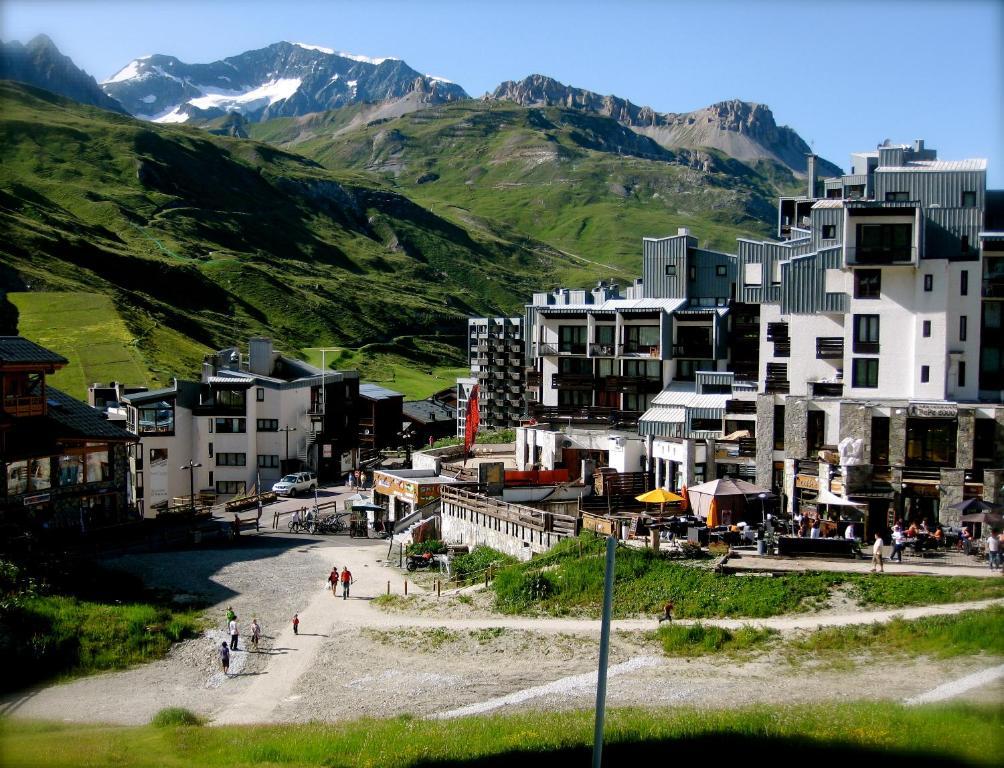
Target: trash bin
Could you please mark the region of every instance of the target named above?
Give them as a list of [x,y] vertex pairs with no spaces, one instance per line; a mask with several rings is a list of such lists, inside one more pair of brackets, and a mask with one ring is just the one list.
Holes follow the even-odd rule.
[[757,542],[757,555],[763,556],[767,554],[767,541],[764,539],[759,539]]

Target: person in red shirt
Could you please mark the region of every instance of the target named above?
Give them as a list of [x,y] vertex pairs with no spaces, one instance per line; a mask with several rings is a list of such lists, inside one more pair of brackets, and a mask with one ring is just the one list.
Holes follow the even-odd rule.
[[330,589],[333,596],[337,597],[337,587],[339,576],[337,566],[334,566],[328,578],[329,589]]
[[300,622],[298,616],[298,614],[294,614],[292,621],[292,625],[293,629],[295,635],[298,635],[298,627]]
[[352,582],[352,576],[347,566],[343,568],[340,576],[343,592],[343,599],[345,599],[349,596],[350,586]]

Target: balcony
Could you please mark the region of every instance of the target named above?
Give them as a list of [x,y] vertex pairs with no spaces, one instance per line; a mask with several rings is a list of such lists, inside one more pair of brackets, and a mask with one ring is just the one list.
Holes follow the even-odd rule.
[[879,354],[880,350],[880,346],[879,342],[862,341],[854,340],[853,345],[853,352],[863,354]]
[[816,359],[835,359],[842,360],[844,355],[844,339],[841,337],[817,337],[816,342]]
[[983,280],[982,291],[983,298],[1004,298],[1004,278],[1000,277],[988,278]]
[[774,342],[774,357],[791,357],[791,344],[790,339],[776,339]]
[[594,357],[615,357],[615,345],[611,343],[594,343],[589,345],[589,356]]
[[642,412],[638,411],[626,411],[603,407],[546,406],[532,402],[528,408],[529,416],[540,422],[548,422],[582,424],[599,424],[621,428],[636,428]]
[[657,345],[641,345],[630,343],[626,343],[620,348],[620,356],[645,357],[660,358],[660,347]]
[[782,322],[773,322],[767,324],[767,329],[766,340],[770,342],[787,341],[790,339],[789,332],[789,327],[788,323]]
[[818,397],[842,397],[844,386],[842,382],[822,381],[810,382],[811,386],[812,395]]
[[714,359],[712,344],[708,343],[700,343],[691,342],[687,343],[673,344],[673,358],[706,359]]
[[648,394],[660,392],[663,388],[661,380],[632,376],[608,376],[601,379],[602,388],[608,392]]
[[45,414],[45,398],[40,395],[26,395],[24,396],[4,396],[2,403],[2,410],[9,415],[13,417],[17,417],[40,416]]
[[542,382],[542,375],[539,371],[529,370],[526,374],[526,387],[530,389],[540,389]]
[[556,344],[546,343],[536,343],[534,349],[534,357],[549,356],[554,356],[558,355],[558,348]]
[[891,246],[887,247],[844,247],[846,263],[851,266],[882,265],[911,265],[916,263],[917,257],[917,248],[913,246]]
[[715,460],[723,460],[739,458],[756,458],[756,442],[755,438],[742,438],[735,441],[716,441],[715,448]]
[[725,410],[726,414],[731,414],[756,415],[756,401],[752,400],[733,400],[731,399],[726,401]]
[[565,389],[592,390],[596,384],[596,380],[592,374],[552,374],[552,389]]

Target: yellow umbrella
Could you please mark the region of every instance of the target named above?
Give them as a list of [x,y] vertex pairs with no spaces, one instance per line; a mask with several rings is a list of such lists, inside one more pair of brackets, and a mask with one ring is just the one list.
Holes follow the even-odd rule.
[[660,487],[647,492],[635,497],[639,501],[647,503],[657,503],[678,502],[684,499],[679,495]]
[[717,501],[717,497],[711,497],[707,515],[707,525],[709,528],[718,526],[720,523],[720,518]]

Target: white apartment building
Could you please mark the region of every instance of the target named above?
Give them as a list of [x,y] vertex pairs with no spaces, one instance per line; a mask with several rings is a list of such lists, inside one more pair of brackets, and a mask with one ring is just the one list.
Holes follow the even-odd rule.
[[[251,339],[248,357],[242,358],[237,349],[227,349],[207,358],[200,383],[175,379],[172,387],[124,396],[128,428],[141,438],[130,459],[130,481],[132,497],[144,516],[153,516],[177,497],[187,497],[191,490],[227,497],[244,493],[259,482],[266,490],[286,472],[303,468],[315,471],[322,482],[335,479],[358,465],[359,380],[356,372],[325,372],[273,351],[270,339]],[[192,462],[199,465],[192,470],[186,469]]]

